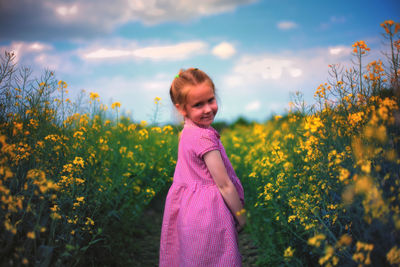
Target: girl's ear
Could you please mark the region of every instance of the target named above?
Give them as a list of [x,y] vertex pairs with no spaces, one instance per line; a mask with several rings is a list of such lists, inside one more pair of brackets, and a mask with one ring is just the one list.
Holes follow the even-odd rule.
[[175,106],[179,112],[182,116],[186,117],[187,113],[184,107],[184,105],[176,104],[175,105]]

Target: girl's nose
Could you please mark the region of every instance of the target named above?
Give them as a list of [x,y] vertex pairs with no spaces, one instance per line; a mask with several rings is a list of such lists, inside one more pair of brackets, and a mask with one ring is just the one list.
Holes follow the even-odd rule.
[[210,106],[210,104],[209,106],[208,104],[204,106],[204,112],[207,113],[211,112],[212,110]]

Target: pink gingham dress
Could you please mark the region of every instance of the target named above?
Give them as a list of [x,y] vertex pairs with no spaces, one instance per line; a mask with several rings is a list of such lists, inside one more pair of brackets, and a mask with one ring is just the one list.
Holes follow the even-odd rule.
[[168,193],[166,200],[161,233],[159,267],[181,267],[224,266],[228,267],[241,266],[241,257],[238,246],[238,235],[235,225],[235,220],[218,189],[203,159],[204,154],[213,150],[219,150],[229,176],[236,188],[243,204],[244,196],[243,188],[227,156],[217,131],[211,127],[203,128],[186,119],[184,128],[181,133],[178,152],[178,158],[173,181]]

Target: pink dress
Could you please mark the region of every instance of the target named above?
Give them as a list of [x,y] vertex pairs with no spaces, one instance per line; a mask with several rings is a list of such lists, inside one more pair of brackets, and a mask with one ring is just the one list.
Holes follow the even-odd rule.
[[214,266],[225,266],[230,267],[241,266],[241,257],[238,246],[238,235],[236,230],[234,218],[218,189],[203,159],[204,154],[213,150],[219,150],[230,178],[237,190],[241,200],[244,204],[244,195],[243,188],[227,156],[217,131],[211,127],[202,128],[187,119],[180,138],[178,153],[178,158],[173,181],[168,193],[166,200],[161,233],[159,267]]

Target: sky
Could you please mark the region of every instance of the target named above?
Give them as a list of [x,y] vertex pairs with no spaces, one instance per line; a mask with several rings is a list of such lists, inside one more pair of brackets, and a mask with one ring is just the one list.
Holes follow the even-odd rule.
[[334,1],[312,0],[305,1],[277,0],[107,0],[0,0],[0,53],[4,55],[4,51],[15,52],[18,65],[31,67],[38,76],[46,70],[54,71],[57,79],[65,81],[68,85],[69,94],[73,97],[82,90],[99,93],[102,103],[120,102],[122,111],[136,121],[153,120],[155,109],[154,98],[161,97],[157,122],[161,124],[175,121],[177,116],[169,97],[170,84],[180,69],[195,67],[207,72],[215,83],[219,108],[216,121],[234,122],[239,117],[262,122],[274,115],[287,113],[292,94],[298,91],[302,93],[307,103],[312,103],[315,90],[329,79],[328,64],[351,66],[352,43],[363,39],[371,50],[365,61],[383,57],[381,53],[388,50],[383,41],[381,23],[386,20],[400,21],[400,0],[338,0]]

